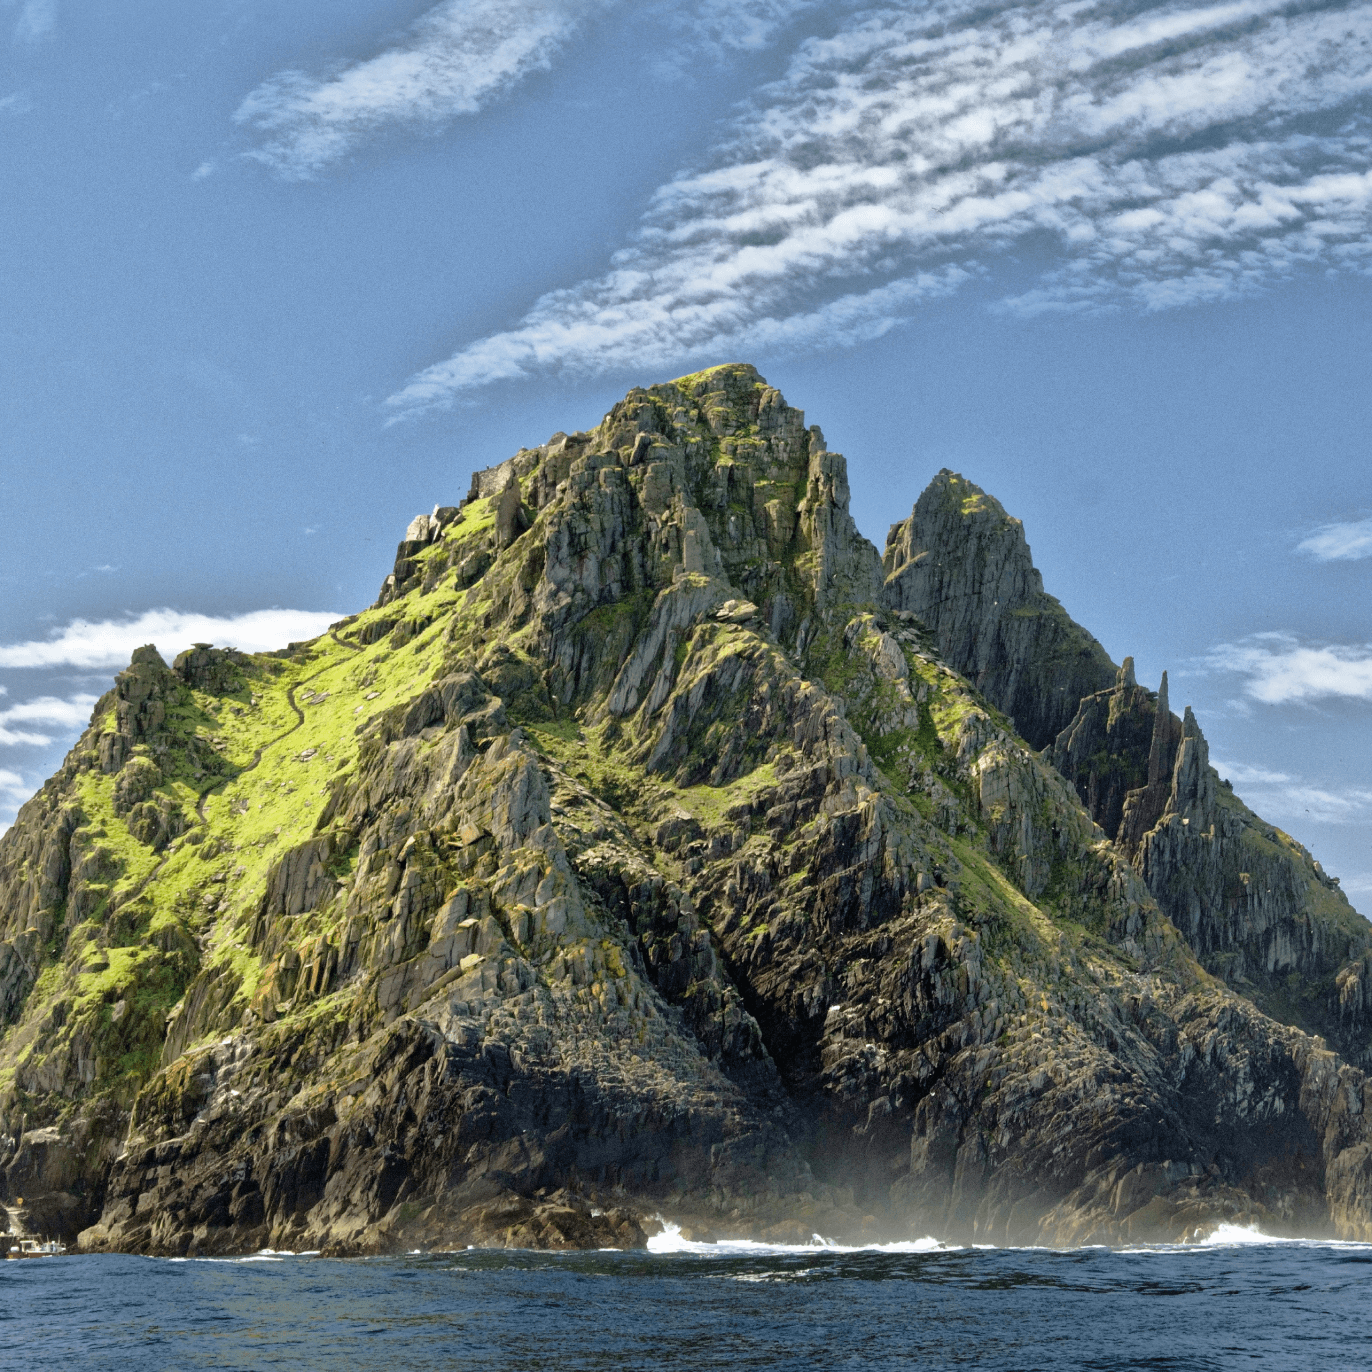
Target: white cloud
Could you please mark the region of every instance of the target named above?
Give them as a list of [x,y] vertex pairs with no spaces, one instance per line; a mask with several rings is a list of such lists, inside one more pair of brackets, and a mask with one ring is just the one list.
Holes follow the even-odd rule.
[[89,621],[76,619],[47,639],[0,646],[0,668],[30,668],[34,667],[119,668],[126,666],[134,649],[152,642],[167,660],[196,641],[235,646],[247,652],[281,649],[289,642],[314,638],[342,616],[336,612],[314,612],[284,609],[267,609],[229,616],[194,614],[162,608],[119,620]]
[[34,106],[28,96],[22,92],[15,92],[0,98],[0,115],[20,115],[30,112]]
[[567,317],[562,292],[543,299],[518,333],[499,335],[423,372],[390,402],[405,409],[444,402],[453,393],[476,386],[526,375],[545,367],[572,367],[660,361],[669,355],[691,356],[716,350],[725,338],[732,349],[802,345],[818,335],[841,347],[882,335],[899,322],[905,310],[918,300],[948,294],[970,275],[968,268],[950,265],[845,296],[809,311],[767,313],[745,296],[722,297],[673,310],[646,300],[638,311],[623,311],[608,307],[598,316]]
[[476,113],[536,71],[545,70],[589,20],[618,9],[637,20],[647,16],[666,21],[676,32],[674,59],[690,48],[756,49],[771,41],[781,26],[819,0],[698,0],[688,5],[666,0],[654,5],[630,7],[624,0],[446,0],[425,12],[400,41],[374,55],[321,76],[291,69],[277,74],[249,93],[233,117],[262,140],[249,154],[286,179],[308,179],[349,153],[359,142],[391,127],[440,127],[459,117]]
[[1264,704],[1306,703],[1329,698],[1372,700],[1372,645],[1324,645],[1303,643],[1293,635],[1282,633],[1263,633],[1234,644],[1220,644],[1208,654],[1207,664],[1212,670],[1235,673],[1246,678],[1243,689],[1247,696]]
[[1022,242],[1050,243],[1053,259],[1034,287],[1001,302],[1006,311],[1158,309],[1253,293],[1304,269],[1372,271],[1372,3],[1317,3],[1297,9],[1276,0],[1240,0],[1231,4],[1084,5],[1077,0],[1022,4],[937,0],[919,8],[889,6],[848,18],[833,36],[803,42],[783,80],[763,90],[702,167],[683,171],[657,191],[632,242],[602,276],[543,296],[516,328],[476,341],[414,379],[388,402],[402,411],[441,404],[468,388],[552,370],[642,369],[698,357],[730,356],[751,339],[772,334],[795,346],[833,343],[826,303],[898,287],[886,306],[888,323],[915,310],[922,295],[899,284],[942,272],[976,273]]
[[[691,48],[708,47],[746,51],[764,48],[774,40],[778,31],[806,11],[820,8],[822,0],[699,0],[694,4],[682,4],[675,0],[665,0],[656,7],[645,7],[648,13],[658,11],[673,21],[683,46]],[[850,0],[829,1],[828,9],[847,8]]]
[[1357,560],[1372,556],[1372,517],[1358,521],[1335,523],[1324,526],[1298,544],[1297,550],[1308,554],[1318,561]]
[[0,724],[0,746],[44,746],[53,742],[50,736],[26,730],[12,730]]
[[20,805],[32,794],[34,790],[19,773],[8,769],[0,768],[0,835],[7,829]]
[[28,778],[16,771],[0,767],[0,838],[8,830],[22,805],[38,790],[42,783],[39,777]]
[[399,44],[320,79],[296,70],[279,73],[247,95],[233,118],[265,139],[251,155],[288,179],[306,179],[347,153],[358,139],[392,124],[439,124],[476,111],[533,70],[549,67],[553,56],[591,12],[605,7],[608,0],[446,0],[423,15]]
[[205,179],[214,173],[215,167],[214,161],[203,161],[191,174],[191,179],[196,181]]
[[1346,788],[1335,791],[1288,774],[1258,766],[1214,760],[1213,764],[1221,776],[1230,780],[1250,805],[1265,815],[1273,815],[1291,822],[1309,821],[1333,824],[1360,823],[1372,819],[1372,791],[1359,788]]
[[17,42],[32,43],[40,41],[50,33],[56,23],[56,7],[55,0],[25,0],[14,30],[14,37]]
[[80,694],[70,698],[44,696],[25,701],[0,711],[0,745],[29,745],[44,746],[52,742],[51,735],[21,730],[12,730],[8,726],[14,723],[54,727],[66,733],[76,733],[85,726],[97,697],[89,694]]

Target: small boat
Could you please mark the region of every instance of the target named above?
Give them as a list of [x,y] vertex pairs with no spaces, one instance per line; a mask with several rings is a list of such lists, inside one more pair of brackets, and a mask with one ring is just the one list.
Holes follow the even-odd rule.
[[10,1247],[6,1256],[11,1259],[51,1257],[63,1256],[68,1252],[65,1244],[52,1240],[44,1241],[31,1238],[23,1238],[15,1245]]

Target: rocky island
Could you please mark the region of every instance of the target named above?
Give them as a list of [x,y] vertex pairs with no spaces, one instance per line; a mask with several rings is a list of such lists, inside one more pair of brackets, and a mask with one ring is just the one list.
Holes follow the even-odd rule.
[[750,366],[729,365],[629,393],[593,432],[565,433],[474,476],[466,499],[413,520],[374,606],[274,655],[197,645],[168,665],[152,647],[139,649],[58,771],[0,840],[0,1202],[24,1195],[29,1226],[96,1250],[199,1255],[277,1248],[355,1254],[472,1244],[562,1248],[641,1245],[663,1215],[699,1237],[886,1239],[925,1235],[995,1244],[1183,1241],[1230,1221],[1274,1232],[1372,1239],[1372,930],[1304,847],[1250,811],[1210,766],[1201,726],[1119,664],[1045,592],[1019,522],[969,480],[941,471],[878,552],[852,523],[845,461]]

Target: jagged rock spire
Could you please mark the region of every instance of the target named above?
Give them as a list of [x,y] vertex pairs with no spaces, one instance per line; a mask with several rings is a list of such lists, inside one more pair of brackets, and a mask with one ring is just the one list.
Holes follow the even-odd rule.
[[1171,785],[1171,792],[1166,814],[1181,816],[1186,825],[1205,830],[1213,822],[1215,806],[1214,774],[1209,764],[1208,747],[1190,706],[1185,707],[1181,744],[1177,752]]
[[1147,784],[1152,787],[1170,779],[1171,759],[1169,747],[1171,732],[1167,671],[1163,671],[1158,692],[1152,737],[1149,755]]

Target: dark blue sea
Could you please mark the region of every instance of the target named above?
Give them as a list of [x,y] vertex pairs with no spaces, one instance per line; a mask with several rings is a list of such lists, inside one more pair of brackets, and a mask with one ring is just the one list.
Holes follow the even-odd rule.
[[1075,1250],[946,1248],[929,1241],[867,1250],[694,1245],[668,1239],[654,1252],[551,1254],[481,1250],[366,1260],[266,1253],[238,1260],[166,1260],[108,1255],[0,1263],[0,1367],[134,1369],[558,1369],[740,1369],[922,1368],[1035,1369],[1365,1369],[1372,1365],[1372,1245],[1263,1241],[1249,1232],[1227,1231],[1198,1247]]

